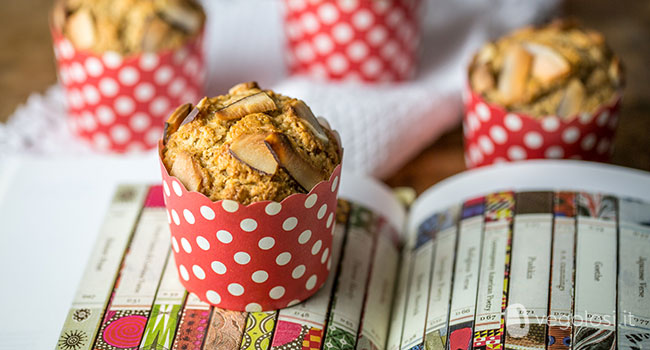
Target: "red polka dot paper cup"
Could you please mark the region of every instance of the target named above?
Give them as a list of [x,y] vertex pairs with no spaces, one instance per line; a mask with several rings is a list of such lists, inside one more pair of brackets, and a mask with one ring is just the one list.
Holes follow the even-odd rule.
[[204,69],[204,61],[202,53],[202,33],[191,39],[180,49],[123,56],[115,52],[100,54],[84,51],[76,50],[70,41],[58,32],[52,30],[59,80],[66,93],[68,109],[68,124],[73,134],[86,141],[96,150],[121,153],[155,148],[162,134],[164,121],[176,106],[188,101],[196,102],[203,95]]
[[212,201],[201,193],[188,191],[178,179],[169,175],[161,160],[162,184],[171,232],[172,248],[180,279],[185,288],[209,304],[230,310],[247,311],[275,310],[299,303],[314,294],[325,282],[331,266],[331,249],[341,171],[340,165],[335,168],[329,180],[320,182],[308,194],[294,194],[279,202],[266,201],[243,205],[231,200]]
[[528,159],[578,159],[603,162],[609,162],[613,148],[613,140],[617,125],[621,94],[617,95],[613,100],[597,109],[595,113],[583,113],[571,119],[567,120],[554,116],[536,118],[520,113],[509,112],[501,106],[488,102],[479,94],[468,88],[465,97],[465,112],[463,120],[465,162],[468,168],[477,167],[507,161],[518,161]]
[[419,11],[422,0],[323,0],[311,1],[301,0],[285,0],[285,27],[288,43],[287,63],[291,73],[304,75],[327,80],[355,80],[367,82],[396,82],[410,79],[415,73],[418,46],[420,38]]

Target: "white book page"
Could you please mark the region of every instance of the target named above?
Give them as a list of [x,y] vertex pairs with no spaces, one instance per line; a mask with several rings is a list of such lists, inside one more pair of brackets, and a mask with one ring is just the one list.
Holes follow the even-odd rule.
[[616,249],[617,241],[617,230],[615,221],[578,216],[577,223],[575,286],[574,325],[613,330],[616,323],[615,311],[616,307],[616,295],[617,255]]
[[469,321],[473,321],[474,319],[479,273],[479,263],[481,255],[483,225],[484,217],[481,215],[464,219],[460,222],[460,226],[457,258],[455,268],[450,318],[449,322],[450,326]]
[[[540,287],[549,283],[552,236],[552,214],[517,214],[514,219],[510,276],[510,288],[508,296],[508,307],[525,314],[507,312],[506,325],[521,322],[526,318],[531,322],[543,324],[546,320],[548,305],[548,296],[549,288]],[[516,310],[517,305],[521,305],[524,309]]]
[[440,211],[465,200],[505,189],[516,191],[531,190],[559,190],[582,191],[598,193],[607,193],[620,197],[626,197],[644,199],[650,202],[650,173],[638,170],[605,164],[581,161],[567,160],[529,160],[524,162],[507,163],[469,170],[441,181],[427,190],[415,201],[409,214],[408,223],[408,230],[412,230],[418,227],[419,223],[434,213]]

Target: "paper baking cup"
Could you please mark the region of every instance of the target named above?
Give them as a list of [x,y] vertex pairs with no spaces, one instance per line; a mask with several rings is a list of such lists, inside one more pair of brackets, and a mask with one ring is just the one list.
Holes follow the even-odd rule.
[[349,0],[325,1],[285,0],[285,27],[288,43],[288,53],[287,58],[289,71],[294,74],[301,74],[323,79],[336,80],[358,80],[368,82],[393,82],[407,80],[413,76],[416,66],[416,56],[420,38],[419,17],[420,0]]
[[58,67],[59,80],[66,92],[68,111],[68,123],[73,134],[88,142],[96,149],[102,151],[123,152],[150,149],[155,147],[162,134],[164,121],[176,106],[189,102],[196,102],[203,96],[204,62],[202,51],[202,33],[189,41],[180,49],[124,56],[112,51],[101,54],[76,50],[68,39],[53,30],[54,49]]
[[328,181],[319,182],[308,194],[294,194],[279,202],[263,201],[244,206],[232,200],[212,201],[201,193],[188,191],[178,179],[170,176],[161,160],[164,198],[168,212],[173,252],[181,282],[187,290],[196,294],[201,300],[221,308],[242,311],[260,311],[275,310],[296,304],[314,294],[326,282],[331,262],[330,257],[341,168],[339,164]]
[[506,111],[502,106],[490,103],[479,94],[468,88],[465,97],[465,113],[463,119],[465,161],[468,168],[477,167],[505,161],[516,161],[528,159],[578,159],[603,162],[609,162],[613,148],[613,140],[618,121],[618,112],[621,98],[620,94],[609,103],[602,106],[594,113],[583,113],[570,120],[565,120],[556,116],[549,116],[541,118],[534,118],[524,114]]

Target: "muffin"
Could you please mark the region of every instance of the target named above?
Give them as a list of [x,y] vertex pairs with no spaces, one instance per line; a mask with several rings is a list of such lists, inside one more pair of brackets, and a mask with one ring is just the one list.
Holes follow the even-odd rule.
[[332,131],[324,120],[316,118],[305,102],[262,89],[254,81],[233,86],[226,95],[203,99],[195,106],[185,104],[175,110],[166,122],[163,138],[159,143],[159,156],[163,190],[171,236],[172,250],[181,282],[185,288],[209,304],[222,308],[247,312],[273,310],[294,305],[312,295],[326,282],[330,269],[333,235],[336,220],[337,196],[340,185],[342,149],[336,133]]
[[67,100],[68,123],[71,133],[97,151],[122,153],[139,151],[155,148],[160,138],[163,123],[176,106],[188,101],[196,103],[203,94],[203,85],[205,78],[203,43],[204,14],[202,8],[193,0],[56,0],[51,15],[51,28],[59,81],[64,88]]
[[244,205],[261,201],[273,201],[278,202],[295,193],[308,193],[317,183],[327,180],[341,161],[341,148],[336,132],[331,130],[325,121],[314,116],[310,109],[303,101],[278,94],[269,90],[262,90],[254,81],[233,86],[226,95],[203,99],[193,108],[189,103],[180,107],[171,115],[165,126],[164,145],[162,152],[162,161],[169,174],[179,179],[188,190],[202,193],[213,201],[229,199]]
[[482,47],[473,60],[469,72],[471,89],[491,103],[503,106],[506,110],[536,117],[554,115],[564,119],[569,119],[581,113],[593,113],[604,104],[608,103],[618,96],[623,85],[622,70],[619,58],[613,54],[600,33],[579,27],[573,20],[557,20],[540,28],[525,27]]
[[421,34],[420,17],[423,1],[417,0],[302,1],[284,0],[284,26],[286,35],[287,67],[290,74],[303,75],[319,80],[340,81],[353,81],[374,84],[390,82],[403,82],[414,78],[418,63],[418,53]]
[[58,0],[55,4],[52,20],[53,27],[68,38],[77,50],[86,50],[98,53],[112,51],[124,55],[142,52],[153,52],[178,48],[190,38],[196,36],[203,26],[205,18],[204,12],[195,0]]

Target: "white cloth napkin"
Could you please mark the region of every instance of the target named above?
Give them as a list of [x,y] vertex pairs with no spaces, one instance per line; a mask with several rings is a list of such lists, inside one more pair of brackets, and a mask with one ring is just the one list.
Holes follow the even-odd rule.
[[[344,169],[383,177],[388,176],[444,132],[459,122],[462,110],[461,92],[465,79],[465,70],[472,53],[484,42],[514,28],[546,18],[560,0],[426,0],[423,21],[419,71],[414,81],[402,84],[362,85],[355,83],[333,83],[317,82],[299,77],[287,77],[284,62],[284,36],[282,24],[283,0],[203,0],[208,16],[206,35],[206,48],[208,71],[207,95],[214,95],[225,92],[230,86],[242,81],[256,80],[264,87],[270,87],[281,93],[304,99],[316,114],[326,117],[341,134],[345,150]],[[75,154],[92,152],[87,146],[73,139],[65,125],[65,102],[61,88],[55,85],[44,94],[33,94],[25,104],[17,109],[6,125],[0,125],[0,155],[14,153]]]

